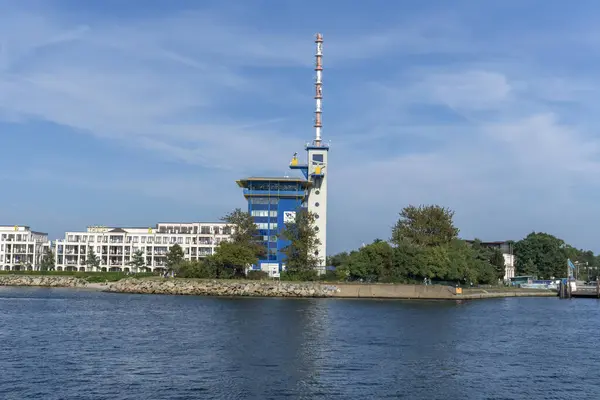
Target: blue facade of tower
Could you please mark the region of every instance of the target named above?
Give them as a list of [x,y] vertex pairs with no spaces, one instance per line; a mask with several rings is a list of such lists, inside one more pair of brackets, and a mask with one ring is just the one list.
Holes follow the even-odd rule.
[[283,270],[281,265],[285,263],[285,255],[282,251],[289,245],[289,241],[284,239],[281,234],[285,227],[286,219],[288,223],[303,206],[306,196],[308,182],[302,179],[281,177],[263,178],[249,178],[237,181],[238,185],[244,189],[244,196],[248,202],[248,211],[253,218],[258,227],[258,233],[266,250],[265,256],[253,269],[260,270],[263,263],[279,264],[279,271]]

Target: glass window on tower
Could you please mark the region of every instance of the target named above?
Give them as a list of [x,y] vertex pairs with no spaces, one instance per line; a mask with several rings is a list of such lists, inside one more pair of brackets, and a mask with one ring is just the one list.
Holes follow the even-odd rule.
[[313,154],[312,159],[313,162],[317,162],[322,163],[324,162],[324,159],[323,154]]

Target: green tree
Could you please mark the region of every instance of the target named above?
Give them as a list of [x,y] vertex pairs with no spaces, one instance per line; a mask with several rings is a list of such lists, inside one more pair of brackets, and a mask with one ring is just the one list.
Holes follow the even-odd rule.
[[446,262],[445,267],[440,271],[444,280],[461,282],[466,285],[478,283],[482,272],[489,268],[487,256],[487,249],[483,248],[476,250],[465,241],[457,239],[454,239],[451,243],[445,246],[439,247],[446,250],[444,262]]
[[505,263],[503,253],[498,249],[484,246],[479,239],[476,239],[471,242],[471,249],[473,253],[474,261],[473,267],[477,274],[477,281],[490,284],[494,284],[498,283],[498,279],[503,279],[505,272]]
[[259,261],[254,248],[243,243],[231,242],[221,242],[216,249],[215,254],[206,262],[213,262],[216,267],[216,274],[218,278],[228,278],[241,277],[245,276],[246,269]]
[[505,275],[505,261],[503,253],[500,249],[493,249],[490,255],[489,262],[493,267],[496,274],[497,279],[503,279]]
[[535,275],[540,278],[563,277],[567,275],[567,261],[568,255],[571,251],[567,247],[564,241],[550,234],[532,232],[526,237],[515,244],[516,267],[517,275]]
[[372,282],[377,281],[382,281],[389,282],[397,280],[394,271],[394,250],[389,243],[379,240],[377,240],[372,243],[362,247],[357,251],[352,251],[347,258],[345,264],[339,268],[345,271],[345,274],[349,280],[359,280]]
[[417,246],[405,241],[398,246],[394,248],[394,266],[392,273],[395,281],[402,281],[416,283],[420,283],[426,278],[438,281],[446,281],[453,284],[469,285],[471,283],[497,283],[496,275],[487,257],[487,249],[475,243],[475,247],[460,239],[455,239],[446,244],[435,246]]
[[424,250],[421,248],[405,241],[403,241],[394,247],[393,252],[393,260],[392,279],[397,282],[412,283],[420,283],[423,281],[424,275],[422,271],[422,259]]
[[316,218],[314,213],[305,210],[301,210],[296,213],[296,217],[294,221],[286,224],[285,229],[281,232],[281,236],[290,243],[282,250],[286,257],[286,277],[300,276],[307,277],[311,277],[316,274],[316,268],[320,266],[322,261],[321,255],[317,254],[317,246],[320,244],[315,227]]
[[175,270],[180,263],[184,261],[184,252],[182,248],[179,244],[175,244],[170,247],[167,253],[166,258],[167,258],[166,262],[166,266],[168,270]]
[[339,267],[347,263],[348,258],[350,253],[346,252],[341,252],[343,253],[339,253],[332,256],[328,256],[326,264],[330,266]]
[[473,256],[478,260],[484,261],[488,261],[490,259],[491,255],[491,250],[490,248],[483,245],[480,239],[476,238],[471,243],[471,248],[473,252]]
[[140,268],[142,268],[146,266],[146,261],[143,250],[139,249],[133,253],[133,254],[131,259],[128,264],[130,266],[134,268],[138,273]]
[[41,259],[40,264],[40,269],[43,271],[47,271],[54,270],[55,268],[55,256],[53,251],[49,248],[47,248],[44,253]]
[[266,250],[262,242],[262,237],[260,236],[254,219],[249,212],[245,212],[238,208],[225,216],[221,219],[228,224],[226,228],[231,231],[231,237],[230,242],[247,247],[253,251],[258,259],[266,254]]
[[88,248],[88,252],[86,258],[86,264],[90,270],[98,270],[100,267],[100,259],[96,254],[91,246]]
[[419,246],[438,246],[450,243],[452,240],[457,238],[459,231],[453,224],[453,220],[454,212],[449,209],[437,205],[417,206],[409,205],[402,210],[399,219],[393,228],[391,242],[398,245],[404,242]]
[[349,273],[347,265],[349,258],[349,252],[341,252],[343,253],[336,254],[332,256],[328,256],[326,260],[326,265],[335,267],[335,270],[332,272],[327,271],[326,275],[327,275],[326,279],[331,280],[345,280],[349,279]]
[[586,280],[594,280],[597,274],[597,260],[593,252],[589,251],[579,250],[579,253],[575,259],[581,266],[579,269],[579,279]]
[[245,212],[238,208],[223,217],[222,220],[227,223],[227,227],[231,232],[230,240],[221,242],[216,249],[215,254],[207,259],[207,261],[215,271],[216,276],[220,278],[244,277],[247,268],[257,263],[260,257],[264,256],[266,252],[253,217],[247,212]]

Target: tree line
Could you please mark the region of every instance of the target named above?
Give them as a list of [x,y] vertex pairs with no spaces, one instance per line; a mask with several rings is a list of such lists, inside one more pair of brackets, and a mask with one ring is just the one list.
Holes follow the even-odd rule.
[[[482,246],[480,241],[467,242],[458,238],[459,230],[453,225],[453,210],[435,206],[409,206],[404,208],[392,231],[390,241],[378,240],[349,253],[341,253],[327,259],[327,264],[337,268],[321,276],[317,276],[316,267],[321,263],[314,251],[319,243],[314,227],[315,215],[305,211],[297,212],[295,221],[287,225],[281,234],[291,244],[283,250],[286,257],[286,270],[281,275],[282,280],[312,280],[316,279],[373,282],[422,282],[426,280],[447,281],[453,283],[496,283],[504,276],[504,257],[500,251]],[[220,244],[213,255],[199,261],[185,261],[182,252],[174,246],[170,249],[167,259],[167,266],[175,271],[179,277],[218,278],[246,278],[246,267],[265,257],[265,249],[260,240],[253,218],[247,213],[237,209],[222,219],[234,229],[231,240]],[[251,270],[247,278],[266,278],[265,273]]]
[[518,275],[527,276],[536,276],[541,279],[559,278],[566,277],[568,272],[567,260],[571,260],[577,267],[576,274],[579,279],[586,280],[595,280],[599,273],[600,263],[600,255],[595,255],[593,251],[589,250],[578,249],[568,244],[563,240],[547,233],[541,232],[532,232],[523,239],[519,241],[515,244],[516,265],[516,271]]
[[330,257],[329,263],[336,267],[335,274],[338,279],[354,281],[383,282],[420,283],[426,281],[442,281],[451,284],[474,284],[478,283],[495,284],[504,276],[504,258],[500,250],[484,247],[478,239],[471,242],[459,239],[459,230],[453,223],[454,212],[447,208],[435,205],[410,206],[404,208],[392,229],[391,238],[387,241],[379,239],[354,251],[341,253]]
[[[383,282],[401,282],[410,283],[421,282],[428,279],[440,281],[467,283],[496,284],[505,276],[505,261],[501,250],[484,247],[479,240],[467,241],[458,238],[459,230],[453,224],[454,211],[433,204],[432,206],[408,206],[403,209],[394,227],[389,241],[376,240],[372,243],[350,252],[344,252],[330,257],[329,264],[336,266],[336,275],[337,279]],[[592,251],[579,249],[550,234],[541,232],[533,232],[517,242],[508,241],[512,248],[515,259],[515,276],[535,276],[540,280],[567,277],[567,259],[572,260],[577,267],[577,278],[584,280],[596,279],[600,271],[600,255],[596,256]]]
[[[283,251],[287,258],[286,269],[280,277],[286,280],[314,280],[318,279],[351,281],[419,283],[429,281],[465,284],[497,284],[505,275],[505,260],[501,251],[483,246],[480,240],[467,241],[459,238],[460,231],[454,224],[454,211],[437,205],[409,205],[401,211],[388,240],[378,239],[356,250],[340,253],[327,258],[327,264],[336,268],[322,276],[317,276],[316,267],[322,263],[314,253],[319,242],[314,226],[315,218],[314,214],[304,211],[297,212],[295,221],[286,225],[280,236],[291,243]],[[167,254],[166,268],[184,278],[216,278],[220,279],[239,278],[261,279],[266,277],[266,273],[259,271],[246,272],[249,265],[255,264],[267,254],[253,217],[239,208],[221,218],[233,229],[230,240],[221,242],[215,249],[215,254],[199,260],[186,260],[182,246],[172,245]],[[597,275],[600,264],[600,258],[591,251],[576,249],[555,236],[540,232],[533,232],[526,237],[511,244],[514,250],[516,275],[532,275],[542,279],[565,277],[567,272],[567,258],[579,265],[578,274],[580,279],[588,279]],[[129,265],[138,269],[147,266],[143,251],[139,250],[133,254]],[[42,269],[54,269],[54,255],[49,250],[42,259]],[[89,267],[100,267],[100,260],[91,249],[85,260]]]

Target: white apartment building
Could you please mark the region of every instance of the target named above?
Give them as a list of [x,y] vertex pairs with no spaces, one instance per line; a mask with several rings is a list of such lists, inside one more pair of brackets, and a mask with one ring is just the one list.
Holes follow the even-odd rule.
[[[230,238],[230,228],[224,223],[159,223],[153,228],[129,228],[94,226],[88,227],[86,232],[66,232],[64,240],[57,241],[55,245],[56,270],[79,271],[90,271],[94,270],[85,263],[90,247],[100,260],[100,268],[96,271],[143,272],[157,272],[166,270],[166,255],[171,246],[178,244],[183,248],[185,260],[197,260],[213,254],[219,243]],[[146,265],[140,268],[131,266],[132,255],[139,250],[143,252]]]
[[45,251],[51,246],[48,240],[48,234],[39,232],[32,231],[29,226],[4,226],[0,225],[0,268],[6,271],[29,270],[39,270],[40,264]]

